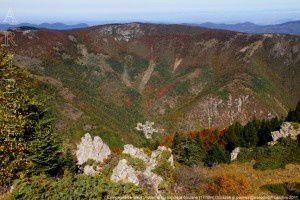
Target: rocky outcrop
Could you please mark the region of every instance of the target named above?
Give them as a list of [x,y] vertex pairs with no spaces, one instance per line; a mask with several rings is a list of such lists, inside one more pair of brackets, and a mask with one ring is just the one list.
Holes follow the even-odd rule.
[[234,149],[231,153],[231,161],[233,161],[237,159],[238,155],[240,152],[240,147],[238,147]]
[[[149,157],[142,149],[137,148],[130,144],[124,146],[123,154],[129,155],[133,158],[142,160],[147,165],[144,171],[133,170],[135,169],[128,164],[127,160],[125,159],[120,160],[118,164],[114,169],[111,178],[112,181],[118,181],[129,182],[144,188],[151,193],[155,195],[157,199],[164,199],[159,190],[159,186],[163,179],[162,177],[154,173],[153,171],[161,160],[164,159],[172,166],[174,166],[174,162],[173,157],[171,153],[171,149],[167,148],[163,146],[159,146],[157,150],[153,151]],[[164,152],[167,152],[168,157],[162,156]]]
[[167,161],[173,168],[174,166],[174,159],[172,153],[171,155],[172,151],[170,148],[166,148],[165,146],[159,146],[158,149],[152,152],[149,164],[149,167],[150,171],[154,169],[155,169],[156,165],[157,167],[158,161],[161,157],[163,152],[165,151],[170,153],[170,156]]
[[109,148],[102,140],[99,136],[94,137],[94,140],[88,132],[84,137],[81,138],[81,143],[77,145],[77,149],[76,154],[78,162],[76,163],[79,165],[83,165],[86,161],[90,160],[94,160],[96,162],[103,162],[104,159],[108,158],[108,157],[111,153],[111,152]]
[[167,161],[169,162],[171,166],[174,166],[174,159],[172,154],[171,153],[172,152],[170,148],[167,148],[163,146],[159,146],[156,150],[151,153],[151,157],[147,156],[142,149],[137,148],[130,144],[128,144],[124,146],[124,149],[123,154],[127,154],[133,157],[144,161],[146,165],[146,171],[150,171],[154,169],[155,169],[156,165],[162,154],[165,151],[169,152],[170,154],[170,156]]
[[287,122],[285,122],[281,125],[281,129],[278,131],[271,132],[272,137],[273,141],[268,143],[270,144],[268,145],[272,145],[276,144],[279,139],[282,138],[290,137],[291,139],[296,140],[298,135],[300,134],[300,127],[294,127],[291,123]]
[[131,144],[126,144],[128,145],[124,145],[124,147],[123,154],[127,154],[133,157],[133,158],[137,158],[144,161],[145,163],[149,163],[150,159],[149,158],[144,152],[144,151],[140,149],[135,147]]
[[111,176],[111,180],[116,182],[121,181],[127,183],[132,183],[136,185],[139,185],[139,181],[137,177],[137,173],[133,167],[129,166],[127,160],[125,159],[121,159],[118,164],[113,170],[113,172]]
[[154,128],[153,129],[154,122],[145,121],[147,122],[144,124],[141,123],[137,123],[137,125],[136,130],[141,131],[145,134],[144,135],[147,139],[151,139],[153,134],[154,133],[158,132],[158,130]]

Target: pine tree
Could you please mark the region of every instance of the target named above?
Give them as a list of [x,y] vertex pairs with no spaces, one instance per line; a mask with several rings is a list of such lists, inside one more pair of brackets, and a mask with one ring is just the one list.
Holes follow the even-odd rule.
[[249,122],[248,122],[246,126],[244,128],[244,135],[246,146],[247,147],[252,147],[257,145],[258,139],[257,132],[257,128],[256,130],[257,125],[256,121],[251,121]]
[[218,143],[214,143],[210,150],[207,153],[207,155],[204,161],[207,166],[212,166],[216,165],[220,163],[228,163],[229,161],[229,157],[230,157],[228,152],[227,152],[223,149],[222,149]]
[[52,126],[52,120],[47,118],[42,114],[36,123],[34,133],[32,139],[30,143],[30,148],[28,156],[30,156],[32,163],[31,169],[30,170],[31,174],[37,174],[45,173],[54,176],[62,172],[60,170],[62,166],[61,148],[61,144],[58,135],[53,131]]
[[288,112],[288,116],[286,117],[286,121],[293,122],[295,122],[300,123],[300,100],[299,100],[295,109],[296,110],[292,110]]
[[204,144],[199,134],[197,134],[193,144],[192,151],[192,155],[194,156],[193,160],[198,164],[203,161],[206,155],[206,151],[204,145]]
[[77,171],[76,159],[74,155],[73,156],[72,152],[70,148],[67,148],[63,157],[63,164],[64,170],[68,170],[69,172],[74,173]]
[[175,160],[180,163],[184,163],[185,161],[185,148],[184,150],[185,146],[185,142],[182,138],[178,133],[175,133],[173,141],[172,150],[172,151],[174,155]]
[[229,151],[231,151],[237,147],[240,147],[244,145],[245,144],[245,140],[243,134],[243,127],[238,121],[230,126],[229,127],[225,133],[225,139],[224,137],[226,144],[227,142],[226,149]]

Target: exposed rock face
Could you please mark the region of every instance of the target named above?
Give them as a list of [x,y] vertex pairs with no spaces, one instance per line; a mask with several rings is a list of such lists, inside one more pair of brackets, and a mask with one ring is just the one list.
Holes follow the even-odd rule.
[[147,139],[151,139],[153,134],[153,133],[158,132],[158,130],[154,128],[153,129],[154,122],[145,121],[147,122],[145,124],[139,123],[137,123],[137,125],[136,130],[141,131],[145,134],[144,135]]
[[123,154],[128,154],[132,156],[133,158],[137,158],[142,160],[146,163],[149,163],[150,159],[149,158],[141,149],[137,148],[130,144],[126,144],[128,145],[124,145],[124,149]]
[[124,159],[120,161],[113,171],[111,178],[112,181],[119,181],[130,182],[146,189],[151,193],[155,195],[157,199],[164,199],[159,190],[159,185],[163,180],[163,178],[156,174],[152,172],[158,164],[159,159],[161,159],[162,154],[165,150],[171,154],[168,159],[167,157],[167,162],[169,162],[171,166],[175,166],[174,165],[173,155],[171,153],[171,149],[167,148],[163,146],[159,146],[158,149],[152,152],[150,157],[144,153],[142,149],[137,148],[130,144],[124,146],[124,149],[123,153],[144,161],[146,165],[146,169],[142,172],[143,171],[135,171],[132,167],[127,164],[127,160]]
[[[164,151],[168,151],[170,153],[173,151],[169,148],[164,147],[166,146],[159,146],[158,149],[152,152],[149,164],[149,169],[150,171],[154,169],[155,169],[155,168],[157,164],[158,159],[159,159]],[[172,167],[174,167],[174,159],[172,154],[171,154],[167,161],[169,162]]]
[[87,160],[91,159],[97,162],[103,162],[104,159],[108,158],[108,157],[111,153],[111,152],[108,146],[104,143],[103,142],[101,138],[97,136],[93,140],[89,133],[88,133],[83,137],[81,138],[81,142],[77,147],[76,155],[78,160],[77,164],[80,165],[84,164]]
[[[126,154],[128,154],[134,158],[137,158],[143,160],[146,164],[146,171],[150,171],[154,169],[156,167],[158,159],[159,159],[163,152],[164,151],[172,152],[170,148],[167,148],[163,146],[159,146],[157,150],[156,150],[151,153],[151,157],[147,156],[141,149],[137,148],[130,144],[126,144],[128,145],[124,145],[124,149],[123,153]],[[168,159],[168,163],[169,162],[171,166],[174,166],[174,159],[172,154]]]
[[240,152],[240,147],[238,147],[234,149],[231,153],[231,161],[232,161],[236,160],[238,155]]
[[295,128],[292,124],[288,122],[284,122],[281,126],[281,127],[280,131],[277,131],[271,132],[272,137],[273,141],[268,143],[271,145],[272,145],[276,144],[279,139],[282,138],[291,137],[291,139],[296,140],[298,135],[300,134],[300,128]]
[[122,160],[121,159],[116,167],[115,167],[111,176],[111,180],[116,182],[121,181],[128,183],[132,183],[136,185],[139,185],[139,181],[137,177],[137,173],[134,168],[128,165],[127,160],[123,159]]

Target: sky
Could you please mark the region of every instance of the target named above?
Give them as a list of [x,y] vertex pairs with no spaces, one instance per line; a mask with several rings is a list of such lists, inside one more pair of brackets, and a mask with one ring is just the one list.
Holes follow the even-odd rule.
[[287,21],[300,20],[300,0],[0,0],[0,24],[4,20],[8,10],[12,10],[18,23],[26,22],[31,23],[40,23],[47,22],[52,23],[57,22],[61,22],[69,24],[82,23],[87,23],[91,25],[107,23],[126,22],[142,22],[165,23],[201,23],[205,22],[224,23],[234,23],[251,22],[259,24],[271,24],[282,23]]

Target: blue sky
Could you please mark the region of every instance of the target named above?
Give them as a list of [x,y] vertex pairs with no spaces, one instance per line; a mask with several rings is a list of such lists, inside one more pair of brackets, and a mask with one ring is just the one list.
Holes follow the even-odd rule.
[[4,19],[8,9],[12,9],[18,22],[24,22],[39,23],[46,22],[83,23],[95,24],[115,22],[130,22],[132,21],[164,23],[201,23],[206,22],[229,23],[233,23],[249,21],[260,24],[268,24],[279,23],[294,20],[300,20],[300,0],[204,0],[112,0],[21,0],[0,0],[0,23]]

